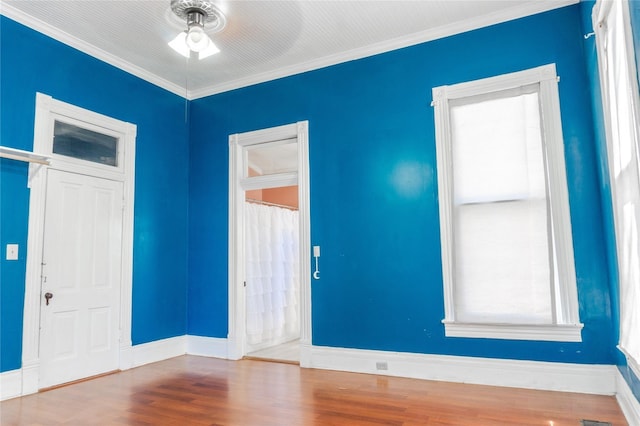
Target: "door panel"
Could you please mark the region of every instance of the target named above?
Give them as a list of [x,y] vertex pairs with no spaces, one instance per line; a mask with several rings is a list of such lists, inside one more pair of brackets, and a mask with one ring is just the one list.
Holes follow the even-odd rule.
[[[40,389],[117,369],[118,365],[118,348],[122,226],[122,182],[54,170],[48,170],[44,232],[42,294],[41,301],[40,366]],[[47,292],[52,294],[48,305],[44,296]]]

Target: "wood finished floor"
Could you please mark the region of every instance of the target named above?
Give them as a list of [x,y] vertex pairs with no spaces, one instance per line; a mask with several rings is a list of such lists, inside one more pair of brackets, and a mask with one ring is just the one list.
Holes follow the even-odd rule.
[[512,425],[579,426],[581,419],[606,421],[616,425],[627,425],[614,397],[540,391],[459,384],[299,368],[295,365],[246,360],[232,361],[192,356],[182,356],[176,358],[72,385],[0,403],[0,422],[3,426],[24,425],[183,425],[288,425],[464,425],[483,426]]

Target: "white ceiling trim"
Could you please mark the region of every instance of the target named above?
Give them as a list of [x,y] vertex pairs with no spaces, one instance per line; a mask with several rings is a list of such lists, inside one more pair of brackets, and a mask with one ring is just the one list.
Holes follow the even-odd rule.
[[524,3],[515,7],[448,25],[393,39],[337,54],[324,57],[248,77],[235,80],[224,84],[214,85],[198,90],[188,91],[188,99],[192,100],[285,77],[379,54],[469,31],[548,11],[578,3],[581,0],[559,0],[552,2],[543,1],[532,3]]
[[168,81],[133,64],[111,54],[97,47],[67,33],[43,21],[33,17],[10,5],[4,2],[0,1],[0,14],[69,46],[109,64],[179,96],[184,98],[187,92],[185,88]]
[[578,3],[580,0],[558,0],[527,2],[508,9],[424,31],[374,44],[333,55],[327,56],[220,84],[215,84],[202,89],[191,90],[164,79],[129,62],[123,60],[91,44],[85,42],[40,20],[24,13],[0,0],[0,14],[5,16],[74,48],[177,95],[192,100],[297,74],[375,55],[461,33]]

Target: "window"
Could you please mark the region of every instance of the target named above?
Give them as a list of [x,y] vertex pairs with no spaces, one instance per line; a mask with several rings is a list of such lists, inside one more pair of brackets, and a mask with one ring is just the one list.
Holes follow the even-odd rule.
[[640,241],[639,237],[640,215],[640,167],[639,163],[640,145],[640,96],[636,78],[637,72],[633,55],[634,51],[631,39],[631,30],[629,20],[629,5],[627,1],[598,1],[594,9],[593,17],[598,53],[603,105],[616,241],[620,302],[620,330],[619,347],[626,356],[629,365],[640,377]]
[[546,66],[486,79],[433,89],[436,125],[437,160],[445,304],[445,335],[453,337],[474,337],[530,340],[581,341],[571,230],[555,65]]
[[118,138],[107,134],[100,133],[65,122],[55,120],[54,126],[53,153],[88,161],[94,162],[111,166],[117,166],[117,158]]
[[291,173],[297,171],[298,151],[297,140],[295,138],[276,141],[272,141],[247,147],[246,152],[246,160],[245,177],[262,176],[283,173]]

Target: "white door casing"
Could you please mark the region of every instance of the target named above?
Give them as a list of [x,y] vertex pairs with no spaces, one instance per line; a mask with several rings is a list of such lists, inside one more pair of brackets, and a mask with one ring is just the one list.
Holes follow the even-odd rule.
[[[245,191],[251,189],[298,185],[299,212],[300,304],[300,332],[301,354],[300,363],[302,367],[308,366],[310,360],[306,354],[311,344],[311,321],[310,250],[309,166],[308,147],[308,121],[303,121],[287,125],[233,135],[229,136],[229,255],[228,276],[229,282],[228,359],[239,359],[246,354],[246,313],[244,279],[245,268],[244,231],[244,213]],[[244,175],[247,146],[287,140],[296,138],[298,157],[297,172],[261,176],[247,179]]]
[[40,364],[40,389],[118,369],[119,351],[118,343],[120,282],[122,230],[122,182],[50,169],[48,171],[42,270],[42,293],[52,296],[41,301]]
[[[120,246],[121,251],[119,302],[117,328],[119,350],[117,368],[126,370],[132,366],[131,343],[132,256],[133,246],[133,224],[136,126],[131,124],[56,100],[46,95],[37,92],[33,149],[50,157],[50,166],[31,164],[29,171],[30,198],[27,249],[22,352],[22,395],[37,392],[40,387],[40,302],[45,300],[41,284],[42,268],[48,171],[57,170],[119,182],[122,188],[122,230]],[[53,153],[53,132],[55,120],[68,123],[118,138],[117,166],[110,166],[59,155]]]

